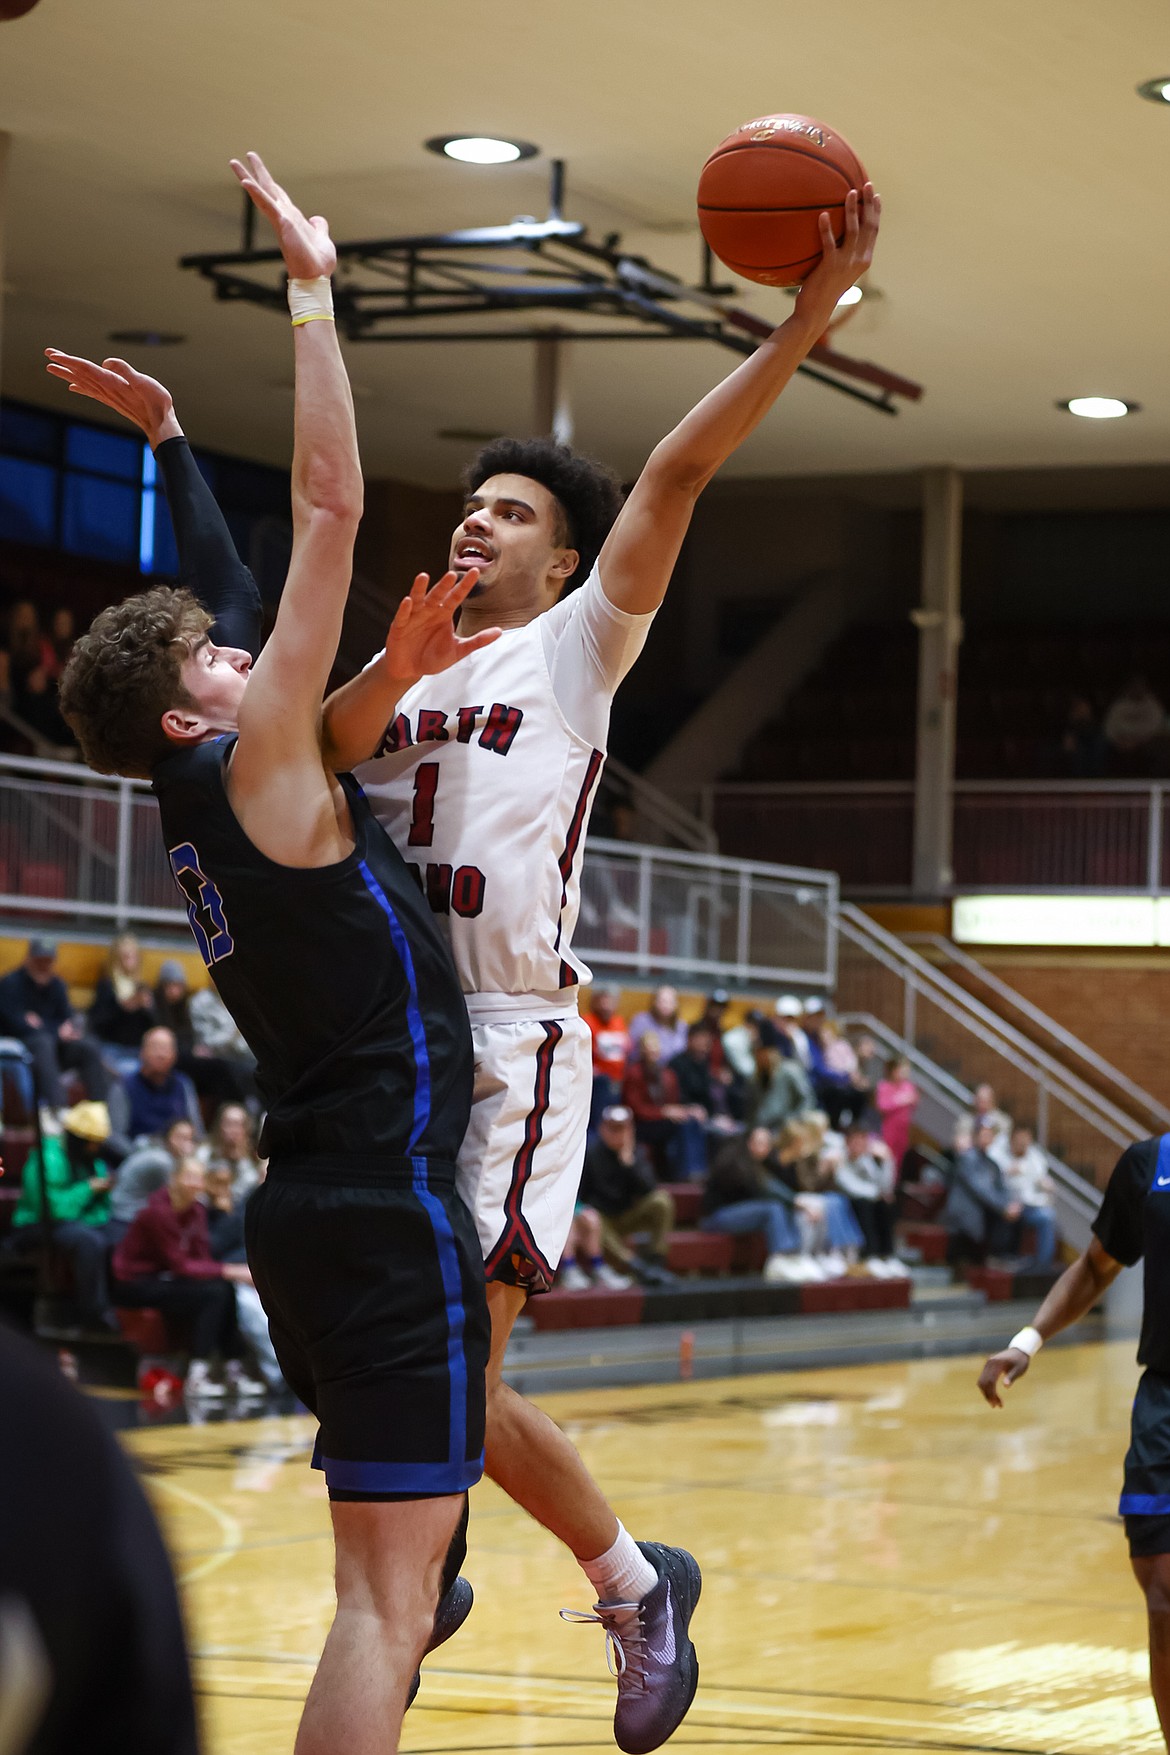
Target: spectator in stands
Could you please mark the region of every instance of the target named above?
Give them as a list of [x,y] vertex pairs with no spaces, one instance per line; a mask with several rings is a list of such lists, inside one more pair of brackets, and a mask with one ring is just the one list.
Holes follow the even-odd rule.
[[791,1118],[811,1112],[815,1106],[815,1097],[804,1066],[793,1056],[786,1056],[778,1046],[761,1046],[756,1057],[756,1075],[753,1085],[749,1089],[747,1106],[750,1123],[775,1131]]
[[[607,1262],[620,1273],[659,1283],[672,1279],[667,1266],[667,1242],[675,1221],[675,1203],[667,1190],[658,1186],[653,1167],[645,1148],[637,1144],[633,1112],[623,1104],[606,1107],[600,1119],[599,1136],[586,1153],[580,1198],[600,1215],[600,1245]],[[649,1241],[636,1256],[625,1239],[639,1232],[648,1232]]]
[[676,1077],[681,1098],[697,1119],[701,1121],[708,1138],[723,1137],[739,1131],[738,1125],[728,1113],[726,1085],[712,1067],[713,1048],[718,1040],[707,1021],[701,1019],[687,1027],[687,1048],[669,1063]]
[[858,1121],[846,1128],[843,1154],[835,1164],[834,1179],[836,1190],[846,1196],[864,1237],[863,1256],[871,1273],[878,1277],[903,1277],[907,1271],[895,1255],[894,1234],[896,1175],[892,1155],[886,1150],[877,1149],[869,1130]]
[[628,1289],[633,1280],[607,1264],[602,1253],[602,1238],[601,1216],[595,1209],[580,1201],[576,1205],[573,1221],[558,1269],[557,1285],[568,1291],[592,1290],[598,1287],[613,1290]]
[[812,1083],[819,1106],[826,1113],[833,1128],[838,1128],[858,1112],[860,1100],[858,1088],[858,1066],[856,1052],[835,1021],[827,1016],[814,1014],[811,1019],[806,1018],[806,1028],[812,1056]]
[[657,1156],[662,1153],[674,1175],[681,1181],[704,1175],[707,1165],[706,1137],[702,1119],[681,1101],[677,1080],[670,1067],[663,1065],[657,1032],[646,1030],[641,1037],[637,1052],[628,1064],[622,1092],[622,1103],[634,1113],[637,1138]]
[[591,1116],[592,1127],[603,1109],[619,1101],[631,1048],[629,1028],[618,1010],[618,994],[613,990],[595,986],[592,993],[590,1008],[584,1015],[592,1037],[593,1097]]
[[119,1332],[110,1304],[106,1261],[112,1240],[109,1230],[111,1170],[102,1150],[112,1131],[106,1104],[87,1100],[65,1111],[60,1135],[42,1134],[41,1143],[30,1152],[23,1169],[21,1198],[11,1217],[14,1233],[24,1231],[30,1240],[43,1217],[42,1195],[52,1227],[52,1242],[70,1258],[78,1317],[83,1329]]
[[999,1107],[995,1088],[985,1081],[976,1087],[973,1094],[972,1110],[963,1117],[970,1125],[972,1133],[982,1121],[993,1127],[996,1138],[1006,1144],[1011,1130],[1011,1117]]
[[881,1135],[890,1153],[898,1175],[909,1147],[912,1124],[920,1099],[920,1092],[910,1075],[910,1063],[905,1057],[897,1056],[889,1061],[885,1075],[877,1085],[874,1102],[880,1117]]
[[877,1113],[874,1104],[877,1086],[885,1071],[886,1060],[872,1036],[863,1032],[857,1039],[855,1049],[857,1060],[857,1073],[856,1086],[861,1105],[858,1111],[859,1116],[866,1116],[871,1109],[875,1118]]
[[807,1034],[802,1024],[805,1013],[805,1003],[795,996],[790,994],[781,996],[776,1002],[774,1016],[775,1027],[779,1033],[781,1050],[788,1056],[796,1059],[807,1072],[812,1064],[811,1048]]
[[1057,1228],[1053,1202],[1055,1183],[1049,1171],[1046,1156],[1036,1144],[1031,1128],[1021,1124],[1013,1127],[1008,1140],[998,1139],[993,1143],[990,1154],[1002,1168],[1009,1196],[1021,1206],[1020,1220],[1022,1228],[1031,1228],[1037,1240],[1031,1263],[1038,1269],[1050,1268],[1056,1256]]
[[191,1120],[184,1116],[172,1121],[157,1140],[150,1140],[130,1153],[118,1168],[110,1198],[110,1234],[115,1244],[121,1241],[130,1225],[153,1194],[167,1183],[176,1165],[196,1154],[196,1136]]
[[758,1008],[746,1011],[741,1022],[724,1031],[721,1039],[725,1061],[746,1092],[756,1079],[758,1052],[762,1046],[777,1046],[777,1035],[771,1023]]
[[258,1107],[259,1101],[254,1079],[256,1060],[214,986],[210,983],[190,995],[187,1011],[194,1034],[194,1056],[217,1059],[227,1063],[238,1086],[241,1100]]
[[779,1131],[776,1142],[777,1175],[801,1198],[797,1213],[803,1253],[812,1260],[816,1278],[836,1277],[846,1272],[849,1263],[859,1255],[864,1243],[863,1234],[846,1197],[833,1187],[835,1169],[845,1150],[839,1136],[830,1134],[826,1115],[815,1110],[787,1121]]
[[686,1047],[687,1024],[681,1019],[677,991],[671,986],[662,986],[656,992],[649,1009],[635,1015],[630,1024],[631,1049],[637,1050],[645,1033],[652,1030],[658,1040],[660,1057],[667,1064]]
[[1143,675],[1134,675],[1107,710],[1103,725],[1103,733],[1111,753],[1111,766],[1121,774],[1149,774],[1153,772],[1165,741],[1166,710]]
[[72,747],[73,739],[60,714],[52,671],[55,664],[55,649],[42,634],[35,605],[29,599],[14,603],[10,611],[5,662],[0,668],[13,710],[39,739],[61,748]]
[[242,1204],[264,1178],[265,1168],[257,1156],[257,1139],[255,1122],[243,1104],[232,1103],[221,1106],[216,1114],[208,1138],[196,1153],[208,1168],[214,1165],[226,1168],[231,1174],[233,1200]]
[[86,1037],[81,1019],[73,1012],[64,981],[56,972],[57,945],[50,937],[36,936],[29,941],[23,964],[0,979],[0,1034],[21,1040],[31,1052],[40,1103],[59,1110],[68,1103],[62,1074],[76,1070],[89,1100],[106,1101],[109,1083],[98,1044]]
[[[167,1184],[152,1195],[113,1254],[114,1298],[118,1306],[158,1308],[166,1319],[189,1326],[192,1355],[184,1390],[193,1398],[221,1397],[244,1379],[234,1285],[252,1283],[245,1264],[216,1262],[211,1254],[206,1211],[202,1198],[205,1192],[205,1171],[197,1159],[189,1158],[176,1165]],[[215,1354],[226,1360],[223,1384],[212,1376],[212,1364]]]
[[143,977],[141,948],[135,934],[123,931],[112,940],[105,970],[98,980],[88,1016],[89,1031],[107,1052],[119,1075],[133,1070],[144,1033],[155,1021],[153,996],[149,985]]
[[[243,1201],[236,1190],[231,1165],[213,1162],[205,1170],[208,1234],[211,1254],[218,1263],[246,1263]],[[286,1386],[272,1342],[268,1322],[255,1287],[250,1281],[236,1280],[234,1284],[238,1324],[259,1368],[263,1382],[237,1377],[236,1390],[239,1395],[264,1394],[267,1389],[279,1394]]]
[[173,1031],[161,1025],[149,1029],[142,1040],[137,1069],[114,1086],[110,1094],[112,1118],[116,1132],[132,1140],[148,1139],[162,1135],[172,1120],[182,1118],[190,1120],[199,1138],[203,1133],[202,1118],[195,1090],[190,1080],[177,1069],[178,1050]]
[[949,1233],[949,1253],[952,1261],[984,1260],[988,1255],[1010,1253],[1015,1249],[1022,1206],[1011,1194],[1002,1169],[990,1153],[999,1133],[992,1121],[984,1117],[974,1123],[972,1145],[958,1155],[942,1219]]
[[154,1005],[157,1022],[170,1030],[176,1040],[179,1071],[190,1080],[199,1096],[217,1104],[229,1101],[242,1102],[255,1085],[249,1073],[241,1077],[241,1071],[228,1060],[213,1053],[199,1041],[191,1011],[192,998],[185,968],[178,959],[167,959],[161,964],[154,992]]
[[712,1165],[703,1193],[702,1229],[736,1236],[763,1235],[767,1251],[763,1272],[766,1281],[794,1280],[807,1277],[800,1267],[800,1238],[795,1219],[797,1196],[779,1176],[772,1133],[764,1126],[756,1126],[740,1137],[725,1144]]
[[1108,758],[1108,745],[1090,700],[1079,695],[1071,698],[1059,741],[1057,755],[1057,771],[1060,776],[1070,778],[1097,778],[1105,775]]
[[73,609],[66,605],[60,605],[55,609],[51,618],[48,635],[42,642],[43,660],[51,680],[57,682],[72,652],[76,637],[76,623]]

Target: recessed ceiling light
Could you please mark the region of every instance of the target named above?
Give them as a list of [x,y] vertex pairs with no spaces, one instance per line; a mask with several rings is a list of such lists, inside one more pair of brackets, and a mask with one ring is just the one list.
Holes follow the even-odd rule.
[[858,284],[846,289],[837,302],[836,309],[846,308],[857,305],[864,298],[863,290]]
[[537,156],[540,148],[532,143],[485,136],[439,136],[428,139],[425,143],[427,150],[467,163],[489,165],[508,163]]
[[107,339],[112,342],[142,346],[159,347],[175,346],[185,343],[187,339],[186,335],[174,332],[138,329],[128,329],[109,332]]
[[1117,419],[1139,411],[1140,405],[1111,397],[1091,396],[1082,396],[1059,402],[1057,407],[1079,417],[1097,420]]
[[1160,76],[1140,84],[1137,88],[1138,95],[1152,102],[1164,104],[1170,104],[1170,76]]

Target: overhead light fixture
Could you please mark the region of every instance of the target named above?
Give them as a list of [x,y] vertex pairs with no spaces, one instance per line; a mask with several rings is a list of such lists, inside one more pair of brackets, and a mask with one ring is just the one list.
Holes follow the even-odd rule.
[[532,143],[494,137],[461,135],[432,137],[424,143],[427,150],[462,162],[483,165],[497,165],[537,156],[540,148]]
[[1170,76],[1160,76],[1140,84],[1136,89],[1139,96],[1151,102],[1162,104],[1170,104]]
[[1140,405],[1112,397],[1092,396],[1082,396],[1058,402],[1057,407],[1081,418],[1097,420],[1106,420],[1120,418],[1140,411]]

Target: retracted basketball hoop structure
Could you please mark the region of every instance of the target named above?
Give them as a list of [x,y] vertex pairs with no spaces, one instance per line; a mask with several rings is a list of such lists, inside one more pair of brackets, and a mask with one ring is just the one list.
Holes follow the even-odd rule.
[[[701,282],[693,286],[622,248],[619,233],[594,242],[583,224],[564,219],[564,162],[554,160],[548,217],[441,233],[339,242],[334,297],[337,324],[351,342],[455,342],[704,340],[749,356],[775,325],[729,302],[734,288],[713,281],[714,259],[705,245]],[[184,256],[180,264],[210,280],[220,301],[243,300],[286,314],[285,283],[279,250],[253,248],[254,208],[246,200],[242,249]],[[898,413],[894,398],[918,401],[923,387],[875,364],[843,355],[821,342],[798,369],[811,378],[889,415]],[[529,325],[467,326],[467,319],[493,319],[539,313],[546,319]]]

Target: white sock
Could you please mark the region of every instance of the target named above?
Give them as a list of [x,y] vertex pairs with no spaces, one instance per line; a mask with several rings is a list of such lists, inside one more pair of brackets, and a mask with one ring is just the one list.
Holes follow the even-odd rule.
[[640,1602],[658,1583],[658,1573],[619,1521],[617,1538],[610,1548],[596,1559],[579,1562],[593,1587],[599,1602]]

